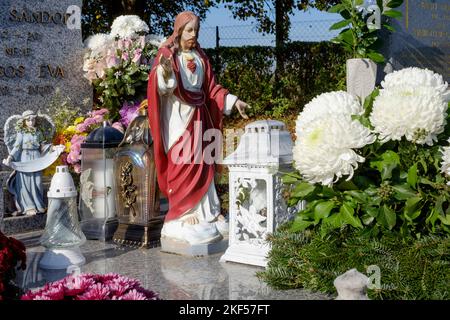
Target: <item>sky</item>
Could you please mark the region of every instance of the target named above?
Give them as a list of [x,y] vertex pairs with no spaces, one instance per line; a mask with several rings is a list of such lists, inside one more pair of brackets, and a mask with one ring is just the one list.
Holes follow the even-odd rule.
[[[264,36],[256,31],[252,20],[242,21],[238,19],[234,19],[231,12],[222,5],[217,8],[211,8],[201,26],[199,41],[203,47],[214,47],[216,43],[216,26],[219,26],[220,46],[257,45],[274,45],[275,39],[273,35],[269,36]],[[328,30],[331,25],[340,20],[339,14],[332,14],[313,9],[309,9],[305,12],[297,10],[291,18],[292,25],[290,35],[291,40],[306,41],[327,41],[334,37],[337,33],[336,31],[332,32]]]

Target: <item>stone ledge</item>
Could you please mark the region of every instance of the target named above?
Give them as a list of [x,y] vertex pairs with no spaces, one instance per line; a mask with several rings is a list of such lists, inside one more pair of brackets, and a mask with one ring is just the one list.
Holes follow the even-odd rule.
[[3,219],[3,233],[10,236],[12,235],[24,233],[39,230],[43,230],[45,227],[47,215],[45,214],[38,214],[33,216],[25,216],[7,217]]
[[227,249],[229,240],[228,237],[224,238],[218,242],[207,244],[190,245],[190,244],[186,242],[169,239],[162,237],[161,240],[161,251],[164,252],[170,253],[187,256],[204,256],[211,255],[217,253],[223,252]]

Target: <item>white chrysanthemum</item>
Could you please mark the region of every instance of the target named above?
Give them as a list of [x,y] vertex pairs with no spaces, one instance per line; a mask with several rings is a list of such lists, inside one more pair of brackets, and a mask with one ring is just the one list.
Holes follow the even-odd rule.
[[408,141],[420,144],[433,145],[434,141],[437,141],[437,135],[443,132],[446,124],[447,106],[441,95],[436,92],[432,87],[423,87],[403,85],[380,90],[380,94],[375,99],[372,112],[370,116],[370,122],[374,127],[374,131],[379,134],[379,139],[383,142],[390,140],[400,140],[404,135]]
[[167,38],[166,37],[158,36],[159,35],[149,34],[151,35],[147,35],[145,38],[146,43],[149,43],[158,48],[165,42]]
[[343,176],[349,175],[348,180],[352,178],[354,171],[358,166],[358,162],[362,162],[366,161],[352,149],[363,147],[374,142],[376,137],[370,133],[369,129],[363,126],[360,122],[342,114],[335,114],[313,120],[302,130],[297,132],[297,137],[293,151],[293,155],[296,169],[301,173],[304,179],[311,183],[320,183],[324,185],[331,185]]
[[307,127],[309,122],[322,117],[335,114],[343,114],[348,116],[355,115],[361,115],[364,111],[357,98],[347,92],[341,91],[334,91],[321,94],[317,96],[304,106],[303,110],[299,115],[296,122],[296,130],[299,131],[303,128]]
[[94,34],[96,35],[89,36],[84,42],[85,47],[89,48],[93,53],[96,53],[104,51],[105,49],[111,45],[112,41],[111,37],[107,34]]
[[111,36],[114,37],[126,38],[133,37],[149,32],[149,28],[147,24],[136,15],[123,15],[116,18],[113,22],[111,29]]
[[[450,185],[450,145],[442,149],[442,154],[443,154],[442,158],[441,167],[442,172],[446,175],[449,180],[449,182],[446,184]],[[448,141],[450,144],[450,139]]]
[[448,83],[444,81],[443,77],[439,74],[432,71],[428,69],[423,69],[415,67],[409,67],[387,74],[381,84],[383,88],[391,88],[400,85],[421,86],[425,86],[432,87],[440,93],[443,97],[444,101],[450,101],[450,90],[448,90]]

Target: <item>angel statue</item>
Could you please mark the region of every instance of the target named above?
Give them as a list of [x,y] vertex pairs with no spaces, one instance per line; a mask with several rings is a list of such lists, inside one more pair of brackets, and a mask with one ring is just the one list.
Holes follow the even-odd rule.
[[55,127],[51,119],[48,115],[37,113],[31,110],[27,110],[20,115],[13,115],[6,120],[4,128],[4,141],[8,148],[9,156],[3,160],[3,164],[14,169],[7,181],[8,190],[13,194],[17,210],[13,215],[35,215],[38,213],[45,213],[46,207],[44,203],[42,179],[42,171],[53,163],[63,151],[65,147],[62,145],[56,146],[50,145],[55,131]]

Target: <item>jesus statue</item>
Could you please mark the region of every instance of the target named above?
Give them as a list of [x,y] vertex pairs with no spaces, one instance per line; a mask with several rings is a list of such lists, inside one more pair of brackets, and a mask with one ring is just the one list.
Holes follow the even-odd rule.
[[[149,76],[148,90],[149,120],[152,135],[159,189],[168,198],[169,208],[161,233],[162,238],[186,242],[191,245],[213,243],[221,240],[228,232],[228,222],[220,212],[220,204],[214,183],[215,163],[207,160],[206,144],[203,134],[208,130],[222,130],[222,114],[229,115],[235,106],[244,119],[249,119],[244,110],[250,107],[216,82],[209,59],[198,43],[199,27],[199,18],[192,12],[186,11],[177,15],[174,25],[173,34],[163,43],[158,52]],[[221,140],[215,142],[221,144]]]

